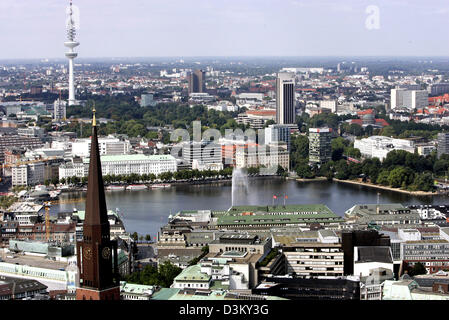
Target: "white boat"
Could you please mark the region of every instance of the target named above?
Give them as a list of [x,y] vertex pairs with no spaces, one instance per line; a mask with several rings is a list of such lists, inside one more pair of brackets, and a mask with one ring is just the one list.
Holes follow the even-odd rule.
[[150,187],[154,189],[159,188],[168,188],[172,186],[169,184],[155,184]]
[[147,189],[147,186],[145,185],[130,185],[126,187],[126,190],[143,190]]
[[121,191],[125,190],[125,186],[113,185],[109,185],[111,186],[107,186],[106,189],[108,191]]

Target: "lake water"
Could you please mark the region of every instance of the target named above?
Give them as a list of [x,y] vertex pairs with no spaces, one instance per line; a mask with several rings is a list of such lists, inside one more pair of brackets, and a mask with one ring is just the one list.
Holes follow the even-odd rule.
[[[325,204],[338,215],[343,216],[345,211],[356,204],[377,204],[377,193],[380,192],[380,203],[425,204],[449,204],[449,196],[418,197],[396,192],[391,192],[362,186],[326,181],[300,182],[293,180],[284,180],[280,178],[258,178],[249,180],[247,192],[238,192],[234,200],[236,205],[271,205],[273,200],[273,194],[278,196],[277,204],[283,204],[285,194],[288,198],[285,204]],[[196,210],[200,209],[227,210],[231,205],[232,192],[231,182],[220,182],[211,184],[195,185],[174,185],[170,188],[135,191],[124,191],[106,192],[107,208],[114,210],[118,208],[121,214],[127,231],[142,234],[150,234],[154,237],[161,226],[167,223],[169,215],[182,210]],[[84,202],[62,204],[52,207],[51,213],[54,214],[59,211],[70,211],[74,208],[84,211]],[[82,192],[76,193],[65,193],[61,194],[61,200],[74,199],[85,196]]]

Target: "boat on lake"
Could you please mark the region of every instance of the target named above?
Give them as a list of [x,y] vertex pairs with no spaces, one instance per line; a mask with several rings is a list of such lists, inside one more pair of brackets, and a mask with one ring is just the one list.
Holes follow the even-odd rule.
[[142,184],[140,185],[130,185],[126,187],[126,190],[143,190],[147,189],[147,186]]
[[109,185],[111,186],[107,186],[106,189],[108,191],[121,191],[125,190],[125,186],[115,185]]
[[154,189],[163,188],[167,188],[171,187],[171,184],[165,184],[161,183],[163,184],[155,184],[151,185],[151,188]]

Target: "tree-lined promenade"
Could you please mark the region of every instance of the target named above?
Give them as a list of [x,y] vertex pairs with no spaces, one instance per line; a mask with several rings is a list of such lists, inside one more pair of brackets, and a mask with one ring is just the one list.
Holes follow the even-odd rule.
[[[139,183],[144,183],[177,182],[191,182],[209,180],[222,180],[231,179],[232,177],[233,167],[228,167],[218,171],[210,170],[182,170],[174,172],[165,172],[158,175],[150,174],[146,174],[140,175],[136,174],[124,175],[104,175],[103,178],[105,185],[116,184],[125,184],[127,185]],[[56,182],[58,183],[68,185],[87,185],[88,177],[84,177],[80,178],[75,176],[73,177],[63,178]],[[256,176],[260,174],[261,167],[251,167],[247,169],[247,174],[250,176]],[[279,167],[277,171],[277,175],[286,177],[287,173],[283,168]],[[46,180],[45,185],[55,184],[54,181]]]

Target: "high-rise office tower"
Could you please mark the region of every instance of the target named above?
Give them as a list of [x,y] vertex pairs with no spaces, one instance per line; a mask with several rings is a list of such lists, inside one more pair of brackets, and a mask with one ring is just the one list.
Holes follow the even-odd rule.
[[331,160],[332,149],[331,146],[331,140],[332,128],[309,128],[309,164],[313,164],[320,165],[325,163]]
[[194,93],[205,93],[206,91],[205,78],[205,72],[201,70],[196,70],[194,71],[189,73],[188,76],[189,94]]
[[75,90],[73,64],[74,64],[73,60],[77,57],[77,53],[73,51],[75,47],[79,46],[80,43],[75,41],[76,32],[75,27],[75,23],[73,19],[72,1],[70,1],[70,7],[69,18],[67,26],[67,40],[64,44],[64,46],[68,47],[69,51],[65,55],[69,60],[69,94],[68,105],[71,106],[76,104],[75,94]]
[[57,99],[54,103],[54,110],[53,119],[56,120],[65,120],[66,118],[66,108],[67,102],[63,100],[59,99]]
[[274,125],[270,125],[266,128],[265,129],[265,144],[270,144],[278,142],[285,142],[287,145],[287,150],[290,150],[291,142],[290,143],[291,130],[291,126],[287,125],[280,125],[276,124]]
[[294,124],[295,122],[295,73],[281,72],[277,74],[276,85],[276,124]]
[[425,90],[420,90],[401,88],[391,89],[391,109],[399,108],[403,107],[414,110],[424,108],[428,106],[428,92]]
[[82,241],[77,242],[77,265],[79,269],[79,277],[80,281],[79,286],[76,291],[76,300],[120,300],[120,292],[117,251],[117,241],[110,238],[110,225],[108,219],[104,188],[97,135],[97,129],[94,110],[92,125],[92,131],[90,157],[87,194],[85,209],[85,217],[83,225],[83,236]]
[[428,89],[429,94],[433,95],[437,95],[449,93],[449,83],[437,83],[429,86]]
[[437,153],[439,159],[443,154],[448,154],[449,156],[449,133],[438,133],[437,140],[438,144],[437,149]]

